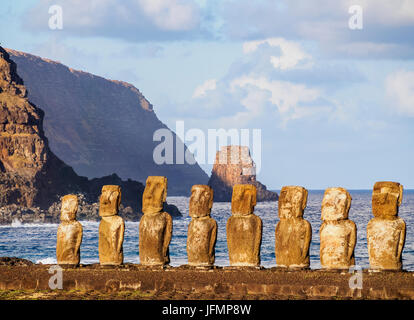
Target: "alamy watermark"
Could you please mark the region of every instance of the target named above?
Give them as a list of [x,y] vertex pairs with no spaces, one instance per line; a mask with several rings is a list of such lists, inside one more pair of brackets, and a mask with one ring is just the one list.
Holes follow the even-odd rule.
[[52,265],[48,270],[49,274],[53,274],[52,275],[49,279],[49,281],[48,283],[51,290],[59,289],[63,289],[63,269],[58,265]]
[[348,13],[352,15],[349,19],[348,21],[348,25],[349,29],[354,30],[362,30],[363,28],[363,10],[362,6],[358,5],[353,5],[349,7],[348,12]]
[[[193,128],[186,131],[184,125],[184,121],[176,121],[175,137],[171,130],[164,128],[156,130],[153,135],[153,141],[160,142],[153,150],[153,159],[155,163],[159,165],[166,164],[194,164],[197,162],[200,164],[214,164],[216,159],[216,153],[220,146],[225,146],[229,145],[242,147],[236,150],[241,152],[233,152],[225,157],[222,152],[218,160],[220,164],[227,164],[227,156],[230,156],[231,165],[241,163],[250,159],[249,152],[254,161],[253,165],[255,169],[256,174],[260,172],[261,166],[261,129],[207,129],[207,135],[201,129]],[[250,170],[249,172],[243,172],[243,174],[253,174]],[[186,150],[185,143],[188,145]]]
[[349,273],[353,274],[352,275],[349,280],[349,285],[350,289],[362,289],[363,287],[363,277],[362,268],[359,266],[353,266],[349,269]]
[[51,7],[50,5],[48,12],[51,16],[50,16],[48,21],[48,25],[51,30],[62,30],[63,28],[63,10],[61,6],[57,5],[52,5]]

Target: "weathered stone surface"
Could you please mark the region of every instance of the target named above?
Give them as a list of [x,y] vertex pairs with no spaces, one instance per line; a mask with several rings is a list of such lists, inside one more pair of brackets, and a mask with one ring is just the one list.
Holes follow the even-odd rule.
[[[160,128],[172,134],[172,137],[182,143],[168,127],[158,119],[152,105],[136,87],[123,81],[113,81],[85,72],[72,69],[60,63],[25,53],[7,49],[11,57],[17,63],[17,71],[23,79],[28,90],[29,99],[44,110],[47,116],[44,122],[45,135],[49,138],[51,148],[56,155],[72,167],[78,174],[92,178],[106,176],[114,172],[124,180],[128,178],[144,182],[148,175],[166,176],[169,180],[169,195],[189,195],[192,184],[206,184],[209,176],[196,164],[156,164],[153,159],[153,150],[161,142],[153,140],[153,133]],[[180,150],[178,144],[173,147],[174,159]],[[123,196],[127,194],[123,186]],[[184,146],[184,152],[188,147]]]
[[355,264],[354,251],[356,243],[356,237],[357,229],[355,223],[347,218],[350,208],[352,199],[348,191],[343,188],[328,188],[325,192],[322,203],[322,213],[321,217],[323,221],[320,230],[320,256],[322,268],[331,269],[348,269]]
[[228,219],[226,227],[228,251],[230,263],[231,266],[260,266],[260,250],[262,235],[262,220],[257,216],[253,214],[256,203],[256,187],[252,185],[235,185],[233,189],[232,204],[232,216]]
[[189,214],[192,218],[188,228],[187,247],[188,264],[194,266],[210,266],[214,265],[215,257],[215,245],[217,237],[217,222],[210,217],[211,210],[213,203],[213,189],[206,185],[194,185],[191,190],[192,192],[190,199],[189,210]]
[[119,207],[121,200],[121,190],[119,186],[115,185],[106,185],[102,187],[102,192],[100,198],[100,202],[99,215],[102,217],[113,216],[118,214]]
[[275,249],[276,263],[278,267],[299,268],[308,268],[310,264],[309,249],[312,233],[311,225],[307,220],[303,219],[303,214],[307,204],[308,191],[304,188],[299,186],[284,186],[281,191],[278,203],[278,211],[280,220],[277,225],[275,231]]
[[216,158],[208,185],[212,187],[214,191],[214,201],[219,202],[231,202],[233,187],[237,184],[250,184],[255,186],[257,191],[257,201],[276,201],[278,197],[277,193],[268,191],[265,186],[256,180],[255,164],[250,155],[249,148],[244,146],[224,146],[216,154]]
[[[99,265],[84,265],[80,268],[64,268],[64,279],[63,290],[50,290],[48,283],[51,276],[48,271],[51,265],[40,265],[18,266],[1,265],[2,258],[0,258],[0,290],[19,290],[21,291],[2,292],[2,299],[80,299],[117,299],[182,300],[182,299],[205,300],[217,299],[224,300],[264,299],[268,300],[283,299],[326,299],[330,300],[355,299],[413,299],[414,278],[412,272],[363,273],[363,289],[349,289],[349,282],[351,274],[347,272],[335,273],[327,271],[305,270],[290,272],[266,269],[262,270],[248,269],[229,270],[218,268],[205,273],[195,269],[169,268],[167,272],[158,269],[157,271],[137,265],[130,264],[123,266],[102,269]],[[266,319],[269,315],[266,310],[261,315],[255,310],[256,319]]]
[[117,216],[121,199],[121,190],[119,186],[111,185],[102,186],[102,193],[100,199],[100,208],[99,213],[102,218],[99,227],[99,260],[101,265],[119,265],[123,263],[123,245],[125,226],[123,219],[121,217]]
[[402,202],[403,194],[403,186],[396,182],[378,182],[374,185],[372,197],[372,207],[374,218],[370,220],[367,226],[367,238],[370,268],[382,270],[398,270],[402,269],[402,252],[405,242],[406,225],[403,219],[398,217],[398,209]]
[[76,195],[67,195],[62,198],[61,223],[58,228],[57,235],[56,255],[58,264],[78,265],[80,261],[80,246],[82,241],[83,229],[81,224],[76,219],[76,215],[78,208],[78,200]]
[[156,265],[164,265],[170,263],[169,254],[169,246],[172,235],[172,218],[168,213],[163,211],[164,204],[167,196],[167,178],[160,176],[149,176],[146,181],[146,185],[143,196],[142,210],[144,214],[139,225],[139,249],[140,263],[147,266]]

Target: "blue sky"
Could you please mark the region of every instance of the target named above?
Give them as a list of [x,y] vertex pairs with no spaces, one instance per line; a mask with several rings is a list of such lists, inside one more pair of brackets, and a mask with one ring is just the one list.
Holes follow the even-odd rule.
[[[207,129],[262,129],[261,168],[258,178],[270,188],[279,189],[284,185],[301,185],[312,190],[336,186],[352,189],[372,188],[375,181],[385,180],[398,181],[408,188],[414,188],[414,1],[408,0],[312,0],[205,1],[175,0],[65,0],[31,0],[25,1],[3,0],[0,9],[1,45],[59,61],[69,66],[112,79],[127,81],[135,85],[153,105],[158,117],[174,131],[176,121],[184,121],[186,129],[197,128],[207,133]],[[49,7],[55,4],[61,5],[63,12],[63,30],[48,29]],[[351,15],[348,11],[351,5],[360,5],[363,10],[363,30],[352,30],[347,26]],[[203,169],[210,174],[211,164],[202,164]]]

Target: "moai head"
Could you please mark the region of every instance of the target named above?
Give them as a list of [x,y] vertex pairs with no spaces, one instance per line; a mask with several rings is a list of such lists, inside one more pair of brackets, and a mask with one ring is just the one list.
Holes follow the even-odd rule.
[[403,194],[403,186],[396,182],[376,182],[373,189],[372,200],[372,208],[374,217],[397,216],[398,214],[398,209],[402,202]]
[[213,203],[213,190],[210,186],[206,185],[193,185],[191,191],[190,203],[189,208],[189,215],[194,218],[207,216],[210,215],[211,210]]
[[238,184],[233,187],[233,189],[231,206],[232,210],[232,214],[245,215],[253,214],[256,203],[256,193],[257,193],[255,185],[243,184]]
[[303,217],[303,213],[306,207],[307,203],[308,191],[304,188],[300,186],[284,186],[281,191],[280,196],[278,202],[278,208],[279,218],[283,219],[284,218],[292,218],[297,217],[295,218]]
[[146,184],[142,200],[142,210],[144,214],[149,213],[155,213],[163,211],[163,206],[167,196],[167,178],[162,176],[149,176],[146,181]]
[[121,200],[121,190],[120,186],[116,185],[103,185],[100,200],[99,215],[103,217],[109,216],[113,216],[118,214],[119,207]]
[[76,195],[75,195],[69,194],[71,195],[66,195],[62,198],[61,211],[61,221],[72,221],[76,220],[76,215],[78,208],[78,199]]
[[351,204],[352,199],[351,196],[347,190],[343,188],[338,187],[336,188],[329,188],[325,190],[324,196],[322,202],[321,218],[325,221],[337,221],[347,219]]

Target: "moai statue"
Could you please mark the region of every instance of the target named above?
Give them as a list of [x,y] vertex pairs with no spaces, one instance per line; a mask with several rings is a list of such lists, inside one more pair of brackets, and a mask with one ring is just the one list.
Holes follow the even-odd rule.
[[142,200],[142,208],[143,214],[139,226],[139,254],[141,264],[146,266],[165,265],[170,262],[169,255],[169,246],[172,235],[172,218],[168,213],[163,211],[164,205],[167,195],[167,178],[162,176],[149,176],[146,181],[146,184]]
[[192,218],[188,228],[187,249],[188,263],[192,266],[199,266],[201,267],[214,265],[215,257],[215,245],[217,237],[217,224],[215,220],[210,217],[211,210],[213,203],[213,189],[206,185],[194,185],[191,190],[191,194],[189,208],[189,214]]
[[352,198],[347,190],[343,188],[329,188],[325,190],[322,202],[321,217],[323,222],[320,228],[320,257],[322,268],[327,269],[348,269],[355,265],[354,250],[356,243],[357,228],[354,222],[348,219],[348,215],[351,205]]
[[310,264],[309,249],[312,233],[311,225],[307,220],[303,219],[303,214],[307,204],[308,191],[304,188],[299,186],[286,186],[282,188],[278,202],[278,211],[280,220],[276,226],[275,235],[275,247],[276,263],[278,267],[297,268],[308,268]]
[[260,250],[262,235],[262,220],[257,216],[253,214],[256,203],[256,187],[252,185],[244,184],[242,185],[235,185],[233,188],[232,201],[231,205],[232,209],[232,216],[228,219],[226,228],[228,249],[230,264],[232,266],[251,266],[258,267],[260,264]]
[[62,198],[61,215],[61,222],[58,228],[57,235],[57,242],[56,251],[57,263],[61,265],[78,265],[80,261],[80,246],[82,241],[83,229],[81,224],[76,219],[76,215],[78,208],[78,200],[76,195],[67,195]]
[[123,219],[118,216],[119,207],[121,200],[121,188],[116,185],[106,185],[102,187],[100,199],[99,213],[102,218],[99,227],[99,260],[101,265],[121,265],[123,262],[123,245],[125,225]]
[[403,219],[398,217],[398,209],[402,202],[403,194],[403,186],[395,182],[377,182],[374,186],[372,198],[372,207],[374,218],[370,220],[367,226],[367,238],[370,268],[374,270],[398,270],[402,269],[402,253],[405,242],[406,225]]

